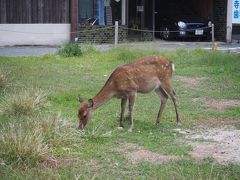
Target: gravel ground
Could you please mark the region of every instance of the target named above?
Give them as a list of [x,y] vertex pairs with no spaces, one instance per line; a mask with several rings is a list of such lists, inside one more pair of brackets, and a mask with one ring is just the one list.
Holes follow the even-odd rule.
[[201,160],[208,157],[212,157],[213,158],[219,163],[225,164],[226,163],[231,163],[240,164],[240,146],[239,148],[240,140],[240,130],[232,127],[230,127],[224,126],[226,127],[216,128],[212,128],[207,130],[203,130],[199,132],[195,132],[189,131],[190,133],[185,137],[189,140],[189,144],[193,146],[193,152],[192,150],[191,155],[194,159],[198,160]]

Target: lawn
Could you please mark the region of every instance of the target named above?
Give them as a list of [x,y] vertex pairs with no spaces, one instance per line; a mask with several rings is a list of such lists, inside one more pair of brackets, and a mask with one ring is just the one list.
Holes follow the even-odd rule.
[[[185,143],[186,135],[175,129],[195,131],[200,128],[199,124],[205,128],[212,126],[218,126],[220,121],[224,125],[230,122],[231,128],[240,129],[240,110],[239,106],[240,98],[240,54],[224,53],[216,51],[196,50],[156,51],[132,49],[114,49],[104,52],[98,52],[84,53],[81,57],[65,58],[55,55],[49,55],[37,57],[0,57],[0,175],[1,179],[240,179],[240,167],[238,163],[229,162],[221,163],[210,157],[197,160],[192,157],[193,145]],[[76,114],[80,103],[76,100],[79,94],[87,99],[91,98],[98,92],[114,69],[118,66],[125,64],[138,58],[150,54],[157,54],[167,57],[175,63],[175,70],[173,80],[174,88],[178,97],[180,114],[182,121],[180,128],[176,124],[174,107],[170,98],[163,113],[163,117],[159,125],[154,125],[160,104],[160,99],[155,93],[143,94],[138,94],[135,110],[135,128],[132,133],[128,133],[129,119],[127,115],[124,130],[117,130],[120,108],[120,99],[113,99],[95,111],[84,132],[77,131],[78,121]],[[220,110],[213,103],[224,106]]]

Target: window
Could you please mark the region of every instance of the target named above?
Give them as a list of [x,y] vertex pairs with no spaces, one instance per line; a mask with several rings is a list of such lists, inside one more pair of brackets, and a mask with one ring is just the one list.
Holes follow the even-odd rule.
[[89,25],[94,23],[94,25],[112,25],[115,20],[119,20],[117,21],[121,22],[121,1],[111,0],[79,0],[79,21],[80,25]]
[[94,1],[92,0],[79,0],[79,20],[80,24],[84,24],[89,20],[87,19],[94,18],[95,14],[94,13]]

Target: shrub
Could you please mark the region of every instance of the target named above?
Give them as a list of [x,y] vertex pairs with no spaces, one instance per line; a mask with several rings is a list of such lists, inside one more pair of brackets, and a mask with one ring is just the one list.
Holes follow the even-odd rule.
[[77,43],[68,43],[66,44],[58,50],[57,54],[63,57],[72,57],[81,56],[83,54],[82,51],[82,50]]
[[28,90],[23,90],[17,94],[9,94],[5,96],[0,105],[0,113],[1,115],[10,116],[15,116],[32,115],[39,110],[44,107],[47,106],[46,97],[46,95],[42,90],[38,89],[32,89]]

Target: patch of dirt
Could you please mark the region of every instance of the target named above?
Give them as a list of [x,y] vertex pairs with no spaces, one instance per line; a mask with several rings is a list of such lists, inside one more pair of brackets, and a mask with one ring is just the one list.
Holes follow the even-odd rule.
[[202,77],[190,77],[179,76],[175,77],[178,78],[176,79],[182,82],[184,87],[189,88],[195,88],[199,87],[199,86],[202,80],[203,81],[207,79],[208,78]]
[[192,100],[197,101],[199,101],[209,107],[214,109],[215,110],[219,112],[224,112],[225,110],[225,108],[230,107],[235,107],[240,106],[240,100],[236,99],[235,100],[227,99],[214,99],[200,98],[196,98]]
[[177,156],[163,155],[161,155],[161,154],[146,150],[137,150],[139,151],[134,151],[130,153],[126,153],[128,154],[126,156],[128,160],[134,164],[135,164],[142,161],[146,161],[151,163],[155,163],[159,164],[171,161],[172,160],[177,160],[178,158]]
[[[236,129],[233,127],[225,126],[227,127],[215,128],[211,128],[207,130],[203,130],[203,129],[197,132],[190,130],[177,130],[178,132],[186,135],[186,143],[192,146],[193,150],[190,154],[193,158],[197,160],[201,160],[209,157],[214,159],[219,163],[223,164],[230,163],[240,164],[240,130]],[[181,133],[184,132],[187,131],[187,133]]]
[[143,149],[138,145],[133,143],[121,143],[120,146],[120,151],[123,152],[131,151]]
[[46,160],[41,163],[42,166],[44,167],[51,168],[55,168],[64,167],[73,166],[75,163],[76,165],[79,160],[79,158],[75,157],[71,158],[55,158]]
[[203,128],[216,127],[229,126],[233,126],[238,123],[238,121],[233,119],[222,119],[210,118],[208,119],[202,120],[197,122],[196,127],[199,128]]
[[179,159],[179,157],[177,156],[163,155],[159,153],[158,153],[143,149],[142,147],[136,144],[130,143],[123,143],[121,144],[120,145],[120,152],[124,153],[125,157],[129,160],[128,161],[134,164],[144,161],[156,164],[160,164],[165,163],[170,161]]
[[90,166],[97,166],[99,163],[97,160],[93,159],[91,159],[87,164]]

